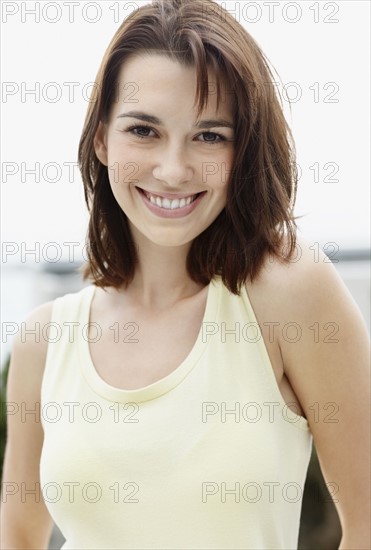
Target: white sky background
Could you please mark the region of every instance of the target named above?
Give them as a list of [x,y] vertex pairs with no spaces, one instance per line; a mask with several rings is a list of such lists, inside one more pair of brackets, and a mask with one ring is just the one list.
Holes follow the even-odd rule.
[[[2,243],[14,243],[15,254],[4,258],[5,263],[21,262],[21,243],[32,249],[38,241],[42,247],[49,242],[58,242],[64,259],[68,259],[68,242],[80,243],[74,259],[80,261],[88,219],[78,167],[68,169],[67,163],[76,163],[78,144],[88,103],[89,90],[86,85],[93,82],[105,50],[123,18],[147,1],[109,1],[102,2],[2,2]],[[302,171],[298,192],[296,214],[306,216],[297,223],[303,235],[323,246],[330,242],[336,243],[340,249],[368,247],[370,214],[369,141],[370,46],[369,33],[370,6],[368,1],[313,2],[259,2],[218,1],[233,13],[257,41],[285,84],[294,83],[286,91],[292,99],[301,98],[291,104],[291,114],[285,101],[285,113],[293,131],[297,149],[297,159]],[[34,167],[39,162],[40,182],[25,171]],[[38,97],[23,92],[40,85]],[[40,22],[28,12],[36,7],[40,12]],[[49,163],[58,163],[59,174]],[[63,83],[79,83],[72,89]],[[58,101],[53,101],[58,90],[61,96]],[[54,23],[47,21],[59,16],[60,20]],[[72,23],[72,4],[76,4]],[[318,174],[312,168],[318,163]]]

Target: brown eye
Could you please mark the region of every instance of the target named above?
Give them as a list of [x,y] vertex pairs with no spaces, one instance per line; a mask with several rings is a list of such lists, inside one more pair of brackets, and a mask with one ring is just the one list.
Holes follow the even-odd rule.
[[[142,139],[149,137],[153,137],[148,135],[149,132],[154,130],[148,126],[141,125],[141,126],[135,125],[137,126],[132,126],[128,128],[125,132],[130,133],[135,136]],[[137,129],[140,133],[136,133]],[[143,136],[143,132],[144,130],[144,134]]]
[[[212,132],[205,132],[199,135],[201,135],[211,137],[215,139],[204,139],[204,143],[212,144],[211,145],[219,143],[223,141],[226,141],[226,138],[223,136],[219,134]],[[214,138],[218,138],[220,139],[216,139]]]

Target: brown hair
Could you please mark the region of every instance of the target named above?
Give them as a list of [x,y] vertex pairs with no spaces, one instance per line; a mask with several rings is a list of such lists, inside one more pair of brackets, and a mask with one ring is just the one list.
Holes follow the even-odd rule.
[[[188,67],[195,67],[197,74],[196,102],[199,116],[206,104],[209,91],[207,67],[211,67],[216,75],[224,77],[233,98],[234,110],[235,150],[234,162],[228,185],[226,206],[213,223],[192,241],[187,260],[187,270],[193,280],[206,285],[216,275],[220,275],[227,288],[238,295],[242,285],[248,278],[252,281],[258,274],[268,253],[286,262],[291,258],[296,246],[296,223],[293,214],[297,185],[297,177],[293,139],[274,88],[272,74],[265,57],[258,45],[244,28],[221,6],[210,0],[157,0],[136,10],[122,23],[108,46],[95,81],[96,96],[89,106],[79,146],[78,159],[84,185],[85,198],[90,214],[87,238],[88,263],[83,266],[83,279],[92,279],[94,285],[102,287],[128,285],[133,279],[137,257],[127,219],[114,197],[109,183],[107,167],[100,162],[94,151],[94,137],[100,121],[106,122],[113,103],[119,72],[128,55],[140,52],[160,53]],[[218,79],[217,84],[217,107],[222,97]],[[286,229],[287,243],[284,254],[281,246]]]

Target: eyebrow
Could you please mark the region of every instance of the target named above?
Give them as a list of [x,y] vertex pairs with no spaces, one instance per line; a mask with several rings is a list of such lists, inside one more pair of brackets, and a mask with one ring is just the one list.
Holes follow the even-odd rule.
[[[158,118],[152,115],[139,111],[131,111],[129,112],[120,114],[117,118],[122,118],[127,117],[136,118],[145,122],[161,126],[164,126],[164,123]],[[208,120],[202,120],[198,122],[195,126],[197,128],[205,128],[224,127],[234,129],[233,124],[225,120],[221,119],[210,119]]]

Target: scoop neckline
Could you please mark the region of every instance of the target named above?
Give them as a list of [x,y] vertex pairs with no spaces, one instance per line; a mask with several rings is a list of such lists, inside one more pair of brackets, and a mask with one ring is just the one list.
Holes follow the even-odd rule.
[[[88,338],[82,338],[78,340],[78,350],[80,366],[86,381],[94,392],[107,400],[122,403],[134,402],[136,403],[148,401],[159,397],[179,385],[198,363],[206,349],[210,340],[203,341],[203,327],[205,323],[215,323],[219,309],[220,297],[220,286],[219,277],[215,277],[208,285],[205,309],[200,328],[195,343],[184,360],[170,373],[164,377],[146,386],[132,390],[119,388],[108,383],[100,376],[94,365],[90,352]],[[83,326],[89,325],[91,305],[96,289],[96,285],[89,285],[84,291],[81,307],[80,318]]]

